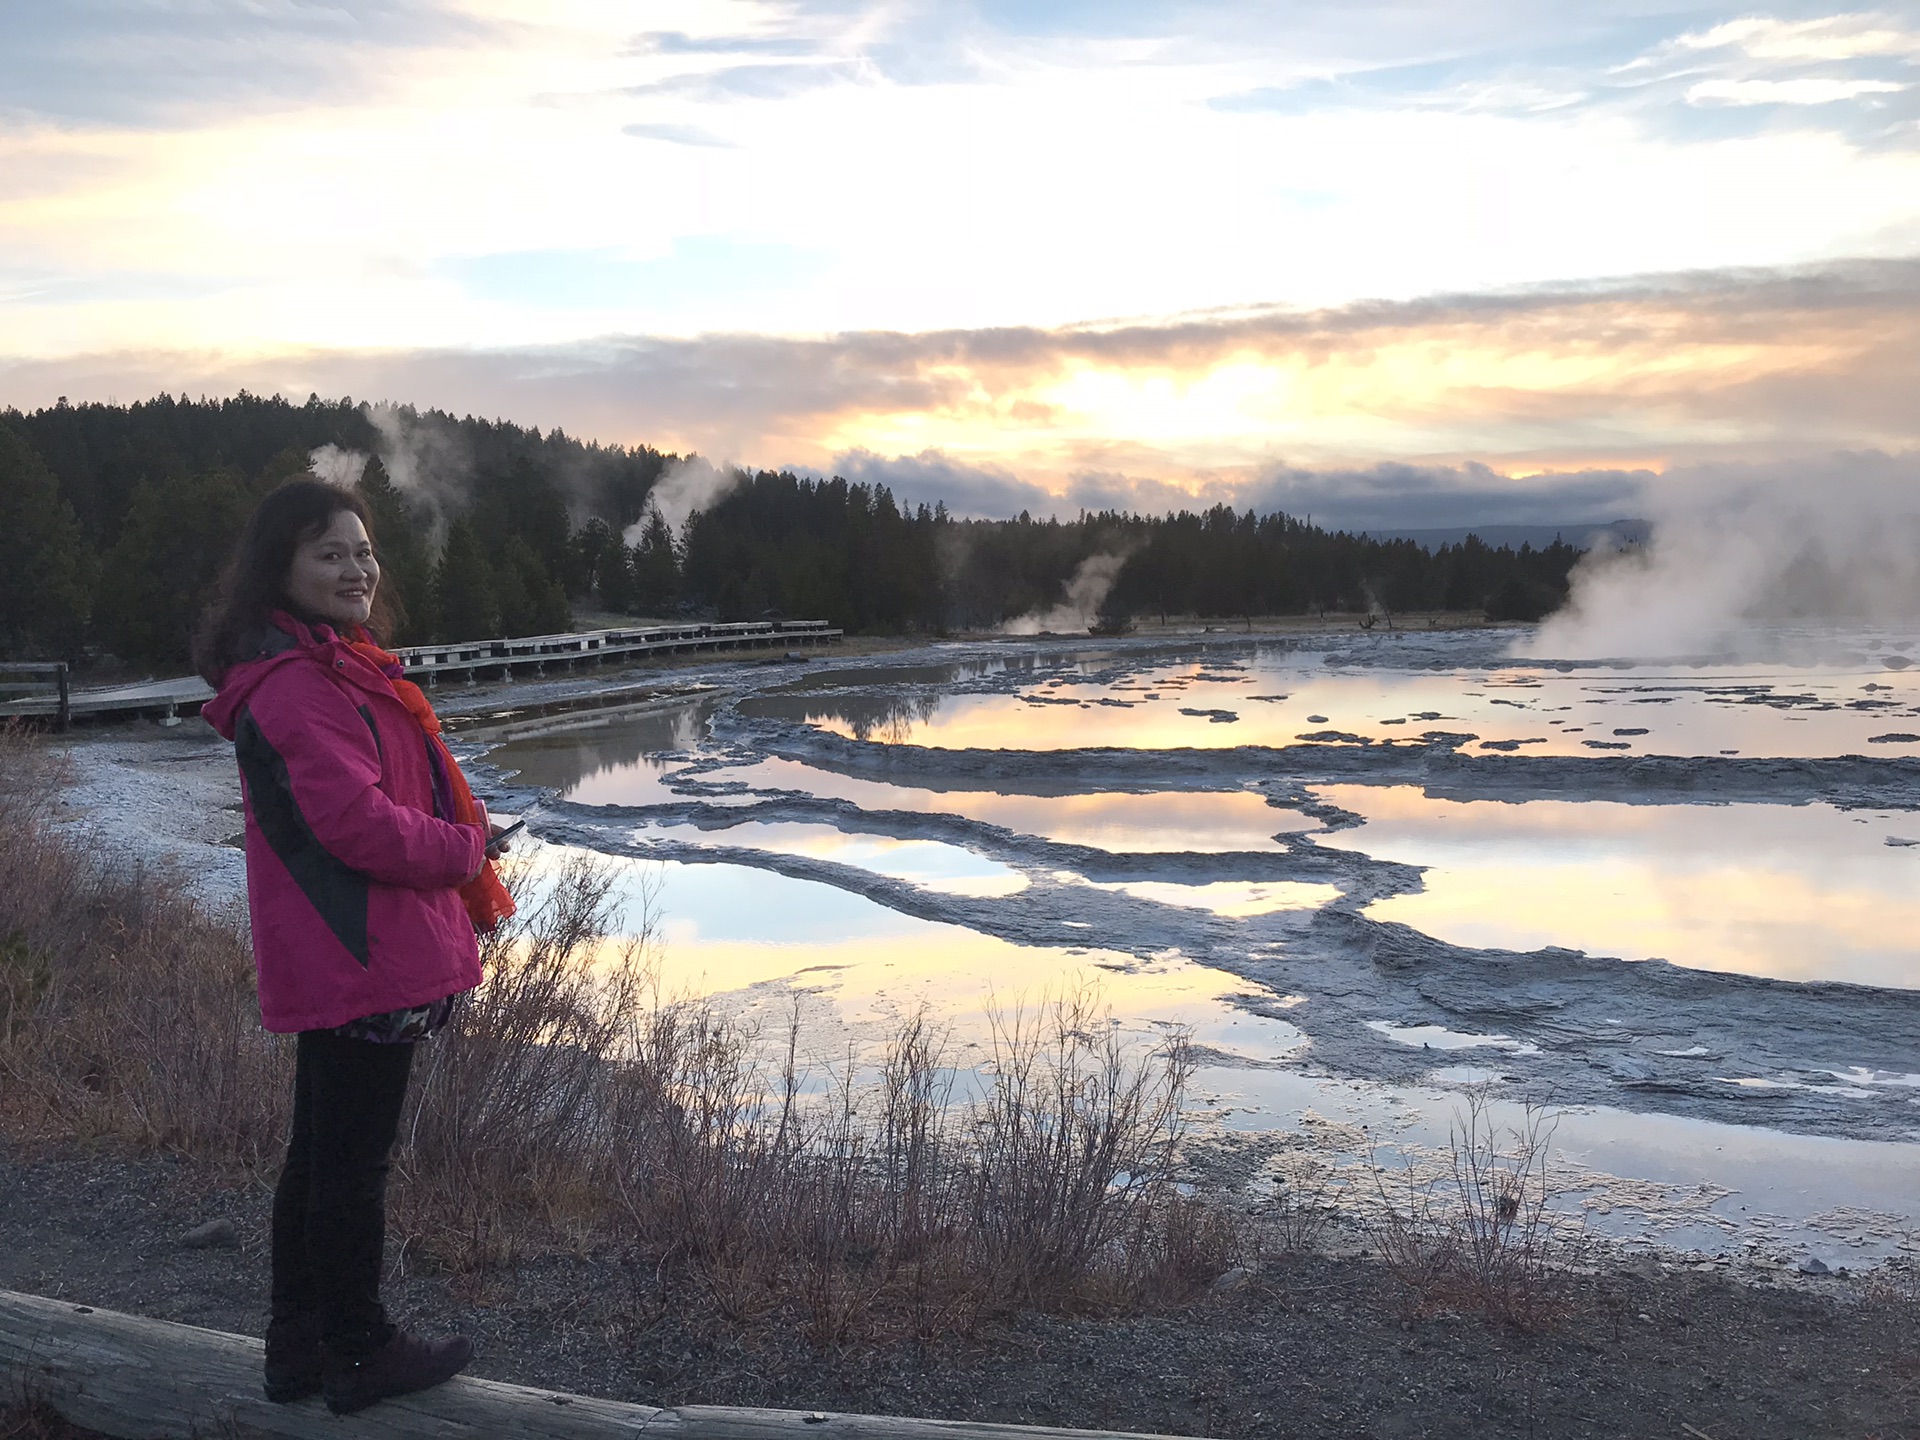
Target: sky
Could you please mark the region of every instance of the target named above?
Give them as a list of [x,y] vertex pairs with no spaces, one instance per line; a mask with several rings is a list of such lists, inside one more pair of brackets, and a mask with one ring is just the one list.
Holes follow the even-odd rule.
[[1128,0],[738,3],[734,0],[443,0],[0,0],[0,406],[249,391],[410,402],[744,464],[870,479],[971,514],[1240,503],[1374,526],[1603,520],[1645,509],[1647,493],[1734,465],[1832,467],[1920,449],[1920,6],[1692,5],[1643,0],[1143,4]]

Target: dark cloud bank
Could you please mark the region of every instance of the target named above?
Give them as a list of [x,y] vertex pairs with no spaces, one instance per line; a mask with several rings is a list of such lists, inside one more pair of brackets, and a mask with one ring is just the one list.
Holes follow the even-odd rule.
[[1428,540],[1456,539],[1469,528],[1506,527],[1527,532],[1518,538],[1549,540],[1560,530],[1573,540],[1595,527],[1640,515],[1651,471],[1593,470],[1510,478],[1479,464],[1445,466],[1384,463],[1362,468],[1313,469],[1289,466],[1209,487],[1202,495],[1159,481],[1101,472],[1075,475],[1064,493],[1053,493],[1000,466],[968,464],[936,451],[892,458],[855,450],[836,457],[829,469],[851,480],[885,484],[909,504],[944,502],[955,513],[992,518],[1115,510],[1153,514],[1225,503],[1262,512],[1284,511],[1327,527]]

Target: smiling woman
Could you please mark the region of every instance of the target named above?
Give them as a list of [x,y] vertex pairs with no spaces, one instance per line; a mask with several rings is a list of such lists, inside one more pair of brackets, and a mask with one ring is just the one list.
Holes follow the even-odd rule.
[[307,478],[283,484],[254,510],[220,580],[220,600],[204,617],[194,643],[194,668],[216,688],[231,667],[253,657],[272,613],[291,606],[305,617],[337,626],[369,625],[383,639],[393,635],[402,615],[391,587],[379,587],[380,569],[372,544],[369,511],[358,493]]
[[516,908],[491,866],[491,825],[442,740],[430,705],[365,628],[381,595],[366,506],[350,491],[299,477],[270,491],[249,520],[197,650],[207,678],[220,692],[201,712],[234,745],[245,799],[248,906],[262,1020],[267,1030],[298,1035],[290,1143],[275,1191],[272,1234],[272,1320],[266,1337],[265,1390],[276,1404],[323,1392],[330,1409],[343,1414],[450,1379],[473,1354],[469,1339],[424,1340],[389,1324],[380,1298],[387,1173],[416,1046],[452,1020],[456,1000],[482,979],[476,932],[492,930]]
[[340,510],[319,534],[299,541],[288,569],[285,585],[287,596],[298,610],[327,621],[339,630],[365,624],[370,616],[381,572],[364,522],[353,510]]

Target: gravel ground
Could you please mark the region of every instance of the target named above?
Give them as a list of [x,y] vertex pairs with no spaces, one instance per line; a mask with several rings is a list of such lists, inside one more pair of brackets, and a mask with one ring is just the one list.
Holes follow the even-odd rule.
[[[1653,1266],[1565,1279],[1555,1287],[1560,1319],[1526,1332],[1464,1316],[1409,1316],[1393,1279],[1367,1259],[1317,1256],[1271,1261],[1238,1289],[1169,1313],[1109,1320],[1028,1316],[968,1338],[818,1351],[778,1324],[726,1325],[695,1297],[662,1294],[652,1270],[615,1255],[554,1254],[503,1272],[454,1278],[424,1272],[395,1252],[390,1297],[399,1319],[428,1328],[458,1326],[479,1338],[479,1375],[655,1404],[744,1404],[1235,1437],[1664,1437],[1721,1440],[1920,1437],[1920,1302],[1836,1280],[1828,1293],[1735,1285],[1722,1278]],[[267,1194],[259,1184],[232,1186],[178,1159],[127,1159],[74,1149],[0,1149],[0,1286],[250,1334],[264,1329]],[[226,1248],[187,1249],[180,1236],[219,1216],[234,1222],[236,1243]]]

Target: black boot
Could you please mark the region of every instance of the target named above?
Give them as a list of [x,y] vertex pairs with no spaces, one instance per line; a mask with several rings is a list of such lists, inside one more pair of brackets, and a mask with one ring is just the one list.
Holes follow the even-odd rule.
[[309,1312],[273,1317],[267,1330],[265,1344],[264,1385],[266,1396],[273,1403],[288,1403],[320,1392],[322,1388],[324,1357],[321,1322],[318,1316]]
[[358,1358],[328,1352],[322,1385],[328,1409],[337,1414],[353,1413],[384,1399],[424,1390],[452,1378],[468,1365],[473,1353],[473,1342],[463,1335],[432,1341],[394,1329],[385,1344]]

